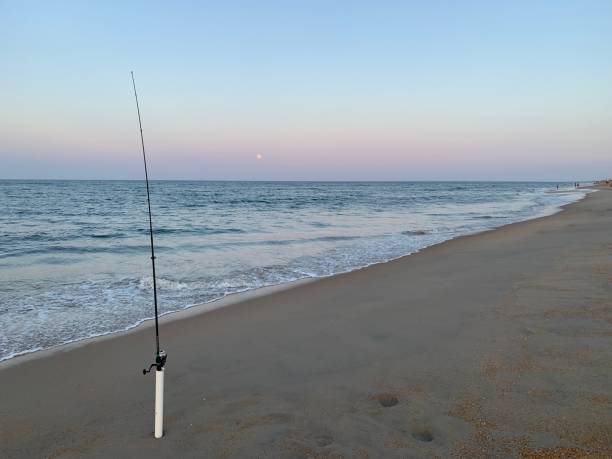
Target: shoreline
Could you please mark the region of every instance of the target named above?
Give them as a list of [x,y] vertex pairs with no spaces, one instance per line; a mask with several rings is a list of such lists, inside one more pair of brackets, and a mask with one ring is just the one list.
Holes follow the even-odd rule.
[[[310,282],[314,282],[325,277],[318,278],[305,278],[279,284],[261,287],[230,294],[208,302],[186,307],[182,309],[167,312],[159,316],[159,322],[160,326],[166,323],[183,320],[195,315],[205,314],[221,308],[228,307],[242,302],[261,297],[277,292],[290,289]],[[25,351],[12,357],[0,360],[0,372],[5,368],[25,362],[42,358],[49,358],[58,353],[66,352],[76,348],[93,344],[125,335],[140,332],[154,327],[154,318],[147,318],[134,325],[124,329],[97,335],[81,338],[42,349]]]
[[[591,192],[586,192],[575,201],[554,208],[552,212],[534,216],[521,220],[453,237],[440,242],[425,246],[413,252],[379,262],[375,262],[348,270],[327,275],[301,278],[267,286],[251,288],[244,291],[228,294],[205,303],[196,304],[164,313],[159,316],[160,325],[173,321],[180,320],[196,315],[205,314],[217,309],[230,306],[279,291],[288,290],[305,283],[316,282],[323,279],[339,276],[370,268],[377,265],[389,263],[420,253],[433,247],[448,243],[461,238],[479,235],[485,233],[502,229],[507,227],[554,216],[568,208],[588,198],[590,193],[598,191],[598,188],[591,187]],[[123,329],[81,338],[61,343],[45,348],[26,350],[0,360],[0,372],[4,368],[34,359],[52,357],[55,353],[67,351],[71,349],[135,332],[152,327],[154,318],[150,317],[140,321]],[[549,192],[563,194],[576,193],[576,190],[552,190]]]
[[612,193],[603,190],[566,206],[562,212],[451,240],[389,262],[275,291],[201,314],[188,310],[184,318],[164,322],[162,346],[168,353],[165,389],[165,434],[163,440],[153,440],[153,380],[140,372],[153,358],[153,336],[147,327],[57,351],[45,358],[24,359],[0,370],[3,399],[0,419],[1,457],[269,457],[287,459],[297,457],[564,457],[607,457],[612,455],[612,397],[609,362],[612,358],[612,236]]

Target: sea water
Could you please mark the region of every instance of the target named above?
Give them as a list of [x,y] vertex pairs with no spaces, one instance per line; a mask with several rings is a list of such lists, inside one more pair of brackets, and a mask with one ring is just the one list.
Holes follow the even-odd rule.
[[[570,184],[561,184],[561,192],[556,192],[556,183],[424,182],[257,182],[153,181],[151,187],[160,313],[168,313],[218,299],[231,294],[302,279],[333,275],[404,256],[449,239],[557,212],[561,206],[584,196]],[[145,187],[142,181],[30,181],[0,180],[0,360],[80,339],[125,330],[153,316],[149,237]]]

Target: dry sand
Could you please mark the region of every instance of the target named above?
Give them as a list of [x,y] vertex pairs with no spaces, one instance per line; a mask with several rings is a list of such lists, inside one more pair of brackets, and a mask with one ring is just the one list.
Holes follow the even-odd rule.
[[169,353],[166,375],[166,428],[163,440],[152,439],[154,375],[143,376],[140,369],[152,360],[153,337],[150,325],[112,337],[0,364],[0,457],[194,457],[217,458],[250,457],[380,458],[385,457],[612,457],[612,191],[600,190],[556,215],[448,242],[396,261],[275,292],[207,313],[164,322],[161,330],[163,346]]

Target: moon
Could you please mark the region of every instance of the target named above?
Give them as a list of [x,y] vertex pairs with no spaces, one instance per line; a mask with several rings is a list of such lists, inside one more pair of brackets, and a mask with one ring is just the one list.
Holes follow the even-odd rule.
[[257,160],[261,160],[263,159],[263,155],[258,153],[257,155],[256,153],[256,158]]

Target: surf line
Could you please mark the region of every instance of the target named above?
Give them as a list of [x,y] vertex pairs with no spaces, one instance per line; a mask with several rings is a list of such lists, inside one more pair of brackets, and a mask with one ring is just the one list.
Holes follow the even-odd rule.
[[138,99],[133,71],[131,71],[134,92],[138,116],[146,185],[149,225],[149,229],[153,286],[154,309],[155,315],[155,335],[156,347],[155,362],[150,365],[148,369],[143,369],[144,376],[155,367],[155,415],[154,432],[155,438],[161,438],[163,435],[163,419],[164,397],[164,369],[167,356],[165,351],[160,350],[157,290],[156,279],[154,243],[149,183],[145,148],[142,125]]

